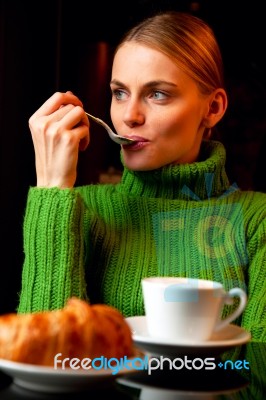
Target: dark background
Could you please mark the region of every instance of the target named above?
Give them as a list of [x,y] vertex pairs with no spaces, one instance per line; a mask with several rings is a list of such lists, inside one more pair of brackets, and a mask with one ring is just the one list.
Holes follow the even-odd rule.
[[[25,0],[0,0],[0,129],[1,151],[1,216],[0,313],[13,312],[17,308],[23,259],[22,226],[28,188],[35,183],[34,153],[27,120],[44,101],[56,91],[71,90],[81,98],[86,109],[109,122],[109,76],[113,49],[123,32],[141,19],[160,10],[172,9],[190,12],[205,19],[214,29],[224,57],[226,83],[229,96],[229,109],[219,127],[219,136],[225,145],[228,153],[227,166],[230,179],[243,189],[265,191],[265,156],[266,107],[265,56],[266,28],[264,8],[262,1],[246,1],[204,0],[197,2],[188,1],[148,0],[113,1],[103,0],[56,0],[35,1]],[[113,144],[102,129],[94,125],[90,149],[81,154],[78,167],[79,171],[77,185],[99,181],[99,174],[111,167],[120,170],[119,146]]]

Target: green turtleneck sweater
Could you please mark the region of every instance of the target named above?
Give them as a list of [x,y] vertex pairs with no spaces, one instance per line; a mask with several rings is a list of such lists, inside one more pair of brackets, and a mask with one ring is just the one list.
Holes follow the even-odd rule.
[[[93,303],[106,303],[119,309],[125,317],[144,314],[141,284],[142,277],[154,275],[183,276],[207,279],[222,282],[227,290],[233,287],[243,287],[248,293],[248,303],[243,315],[235,322],[250,331],[254,341],[266,340],[266,194],[239,190],[236,184],[230,186],[225,170],[225,150],[221,142],[203,142],[199,161],[191,164],[169,165],[154,171],[134,172],[125,168],[120,184],[99,184],[67,189],[31,187],[29,191],[24,221],[24,247],[25,257],[22,276],[22,283],[18,313],[62,308],[69,297],[77,296]],[[225,315],[230,311],[229,306],[225,310]]]

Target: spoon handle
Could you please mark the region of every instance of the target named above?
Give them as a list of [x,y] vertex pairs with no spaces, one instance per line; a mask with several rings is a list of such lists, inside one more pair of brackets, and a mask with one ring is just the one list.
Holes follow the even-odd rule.
[[110,138],[115,142],[119,144],[131,144],[135,142],[133,139],[126,138],[119,135],[113,132],[111,128],[102,120],[86,112],[85,113],[85,114],[97,123],[104,127],[108,133]]

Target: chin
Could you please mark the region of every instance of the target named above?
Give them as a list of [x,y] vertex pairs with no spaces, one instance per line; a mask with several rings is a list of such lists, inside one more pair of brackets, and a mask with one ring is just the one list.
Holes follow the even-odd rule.
[[130,163],[124,162],[124,165],[130,170],[138,172],[139,171],[150,171],[154,170],[161,167],[158,166],[155,166],[151,165],[136,163]]
[[135,171],[151,171],[159,168],[163,166],[162,164],[158,163],[154,163],[154,159],[153,162],[146,162],[150,159],[147,157],[128,157],[127,155],[123,154],[123,162],[124,166],[130,170]]

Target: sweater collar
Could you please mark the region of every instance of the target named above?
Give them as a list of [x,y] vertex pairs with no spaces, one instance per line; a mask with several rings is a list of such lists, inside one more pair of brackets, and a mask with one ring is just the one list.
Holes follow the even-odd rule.
[[122,176],[121,183],[117,186],[117,190],[144,197],[158,197],[170,199],[181,199],[202,200],[223,195],[225,191],[231,191],[229,187],[229,181],[225,169],[226,154],[224,146],[219,141],[203,141],[201,147],[199,161],[189,164],[170,165],[151,171],[132,171],[125,168]]

